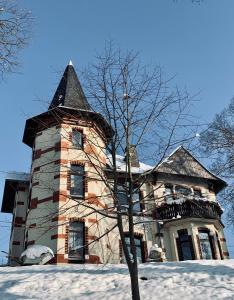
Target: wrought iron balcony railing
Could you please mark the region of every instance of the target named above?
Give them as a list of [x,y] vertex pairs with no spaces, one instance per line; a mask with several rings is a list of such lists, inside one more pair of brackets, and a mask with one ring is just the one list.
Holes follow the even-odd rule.
[[164,219],[186,218],[190,217],[201,218],[220,219],[223,212],[221,208],[218,203],[209,201],[199,200],[194,200],[196,199],[192,200],[185,200],[184,202],[180,203],[162,204],[160,207],[156,208],[156,218],[159,219],[166,220]]

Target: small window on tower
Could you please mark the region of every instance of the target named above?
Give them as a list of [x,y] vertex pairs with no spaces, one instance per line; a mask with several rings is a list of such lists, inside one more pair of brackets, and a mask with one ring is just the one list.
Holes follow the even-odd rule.
[[79,149],[83,149],[83,135],[81,131],[76,130],[72,130],[72,144],[75,148]]
[[71,183],[70,194],[73,196],[80,197],[84,197],[84,167],[79,165],[71,165]]

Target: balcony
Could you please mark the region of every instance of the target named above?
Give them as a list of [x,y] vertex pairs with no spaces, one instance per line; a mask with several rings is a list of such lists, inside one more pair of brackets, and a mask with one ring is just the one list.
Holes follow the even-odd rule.
[[220,219],[223,211],[222,210],[218,203],[209,201],[201,200],[197,200],[193,199],[195,200],[185,200],[184,202],[180,203],[162,204],[160,207],[156,208],[156,218],[159,219],[163,220],[168,219],[175,219],[192,217],[197,218],[199,218]]

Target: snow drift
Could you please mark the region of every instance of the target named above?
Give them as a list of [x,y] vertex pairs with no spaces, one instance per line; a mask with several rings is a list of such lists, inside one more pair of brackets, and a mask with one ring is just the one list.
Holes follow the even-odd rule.
[[[4,267],[0,268],[0,299],[6,300],[25,299],[45,299],[49,300],[60,299],[80,299],[85,300],[89,299],[102,300],[106,299],[111,300],[126,300],[131,299],[130,284],[128,273],[126,265],[72,265],[53,265],[21,267]],[[225,260],[221,261],[209,260],[204,261],[193,261],[162,263],[150,263],[139,265],[139,276],[147,280],[140,280],[141,300],[147,300],[151,299],[176,300],[185,300],[234,299],[234,260]]]

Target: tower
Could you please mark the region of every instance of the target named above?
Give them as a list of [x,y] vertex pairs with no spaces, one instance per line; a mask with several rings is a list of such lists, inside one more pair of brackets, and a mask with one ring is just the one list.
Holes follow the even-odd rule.
[[30,193],[27,219],[26,223],[25,242],[26,246],[34,244],[40,244],[48,246],[55,252],[55,262],[102,262],[101,251],[103,241],[96,241],[106,228],[98,217],[95,209],[106,205],[100,197],[104,192],[105,187],[98,179],[106,162],[105,151],[105,146],[112,133],[111,128],[100,114],[93,111],[85,96],[71,61],[67,66],[47,111],[27,120],[23,138],[23,142],[32,148],[32,158],[30,182]]

